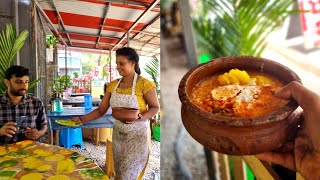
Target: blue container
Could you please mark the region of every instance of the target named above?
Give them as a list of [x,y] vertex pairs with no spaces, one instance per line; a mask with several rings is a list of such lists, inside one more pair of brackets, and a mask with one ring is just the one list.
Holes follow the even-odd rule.
[[83,142],[82,133],[82,129],[80,128],[63,128],[65,129],[61,129],[59,135],[59,145],[66,148],[71,149],[72,146],[75,145],[79,145],[81,149],[82,147],[83,149]]
[[93,108],[92,107],[92,98],[91,94],[88,94],[84,96],[84,105],[86,110],[89,109]]
[[61,100],[60,99],[56,99],[54,100],[55,108],[56,106],[55,112],[62,112],[63,110],[63,105]]

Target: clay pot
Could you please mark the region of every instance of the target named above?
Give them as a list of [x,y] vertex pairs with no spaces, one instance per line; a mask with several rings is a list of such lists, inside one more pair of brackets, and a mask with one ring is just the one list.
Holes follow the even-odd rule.
[[286,84],[292,81],[296,81],[301,82],[300,78],[290,69],[276,62],[262,58],[246,56],[233,56],[215,59],[205,64],[199,65],[188,72],[181,80],[178,91],[180,99],[182,103],[181,114],[182,120],[185,127],[192,137],[207,148],[226,154],[237,155],[245,155],[256,154],[271,150],[279,147],[295,135],[299,121],[296,113],[292,113],[297,109],[298,105],[294,100],[290,100],[285,106],[269,114],[262,116],[250,118],[229,117],[212,114],[201,109],[191,102],[190,97],[193,87],[202,80],[215,74],[221,74],[235,68],[243,70],[259,71],[273,76],[279,78],[282,82]]
[[134,121],[138,119],[138,115],[140,112],[140,110],[139,109],[131,108],[119,107],[115,107],[113,108],[112,109],[112,116],[118,120],[119,120],[125,123],[129,123]]

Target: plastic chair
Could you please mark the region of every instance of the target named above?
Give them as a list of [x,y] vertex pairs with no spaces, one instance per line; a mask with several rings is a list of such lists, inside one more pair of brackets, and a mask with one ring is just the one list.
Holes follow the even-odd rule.
[[79,145],[81,149],[82,147],[83,149],[83,142],[82,133],[82,129],[80,128],[66,128],[61,130],[60,129],[59,138],[59,146],[61,146],[70,149],[74,145]]

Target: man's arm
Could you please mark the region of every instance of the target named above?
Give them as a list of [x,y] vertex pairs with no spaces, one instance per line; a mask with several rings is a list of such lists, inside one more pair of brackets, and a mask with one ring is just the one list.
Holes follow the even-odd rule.
[[47,119],[45,109],[43,104],[41,101],[37,104],[41,107],[39,107],[39,111],[38,116],[36,120],[36,127],[31,129],[32,128],[27,127],[26,130],[25,136],[29,139],[35,140],[39,138],[44,135],[47,131]]

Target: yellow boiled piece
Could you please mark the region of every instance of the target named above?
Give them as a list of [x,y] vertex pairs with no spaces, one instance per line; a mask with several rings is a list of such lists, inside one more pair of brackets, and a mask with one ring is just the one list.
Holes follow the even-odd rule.
[[246,71],[242,71],[238,69],[232,69],[228,72],[230,73],[225,73],[222,75],[218,76],[218,80],[220,85],[224,85],[235,84],[247,85],[249,83],[250,79],[250,77]]
[[234,77],[238,80],[240,84],[244,84],[242,85],[248,84],[249,80],[250,82],[250,77],[246,71],[242,71],[238,69],[231,69],[228,74],[230,75],[228,76],[232,76]]
[[52,169],[52,165],[46,164],[43,163],[43,164],[36,168],[38,171],[43,172],[48,171]]
[[45,164],[40,160],[36,158],[32,157],[27,157],[29,158],[26,158],[23,160],[24,164],[23,163],[24,168],[32,169],[36,169],[36,168],[41,166]]
[[51,176],[46,180],[70,180],[70,178],[68,176],[64,175],[54,175],[56,176]]
[[236,78],[238,77],[232,74],[228,74],[228,78],[230,82],[230,84],[240,84],[240,82],[238,78]]
[[31,162],[37,160],[37,158],[31,156],[31,157],[24,158],[23,161],[24,162]]
[[40,173],[31,173],[24,175],[19,179],[22,180],[42,180],[43,179],[43,175]]
[[31,146],[27,146],[24,150],[26,150],[31,149],[36,147],[38,145],[29,145]]
[[256,79],[256,84],[259,85],[270,85],[272,81],[272,80],[266,77],[259,75],[254,76],[252,77]]
[[25,141],[21,141],[16,143],[17,145],[21,145],[22,147],[23,148],[24,148],[29,145],[36,143],[35,142],[31,140],[23,140]]
[[68,159],[67,160],[63,160],[58,162],[57,167],[57,174],[62,174],[60,173],[68,174],[73,172],[75,168],[74,162],[72,160]]
[[15,145],[11,146],[8,146],[8,152],[14,152],[19,150],[19,147],[17,145],[13,146]]
[[38,150],[34,150],[33,153],[37,155],[34,156],[39,157],[43,157],[50,156],[54,154],[54,152],[42,150],[43,149],[36,149]]
[[47,171],[52,169],[52,166],[47,164],[46,164],[40,160],[34,157],[28,157],[24,159],[23,158],[24,165],[23,163],[24,168],[31,169],[36,169],[41,172]]
[[59,154],[54,154],[56,155],[49,156],[44,159],[47,161],[60,161],[66,158],[64,157],[66,156]]
[[225,74],[218,76],[218,80],[220,85],[229,85],[230,83],[228,76],[228,73],[225,73]]
[[2,156],[6,154],[7,154],[7,148],[6,150],[5,146],[0,146],[0,156]]
[[10,158],[6,156],[2,157],[0,157],[0,163],[4,161],[10,160]]
[[65,155],[69,155],[75,152],[72,151],[67,149],[66,149],[61,149],[59,152],[60,154]]

